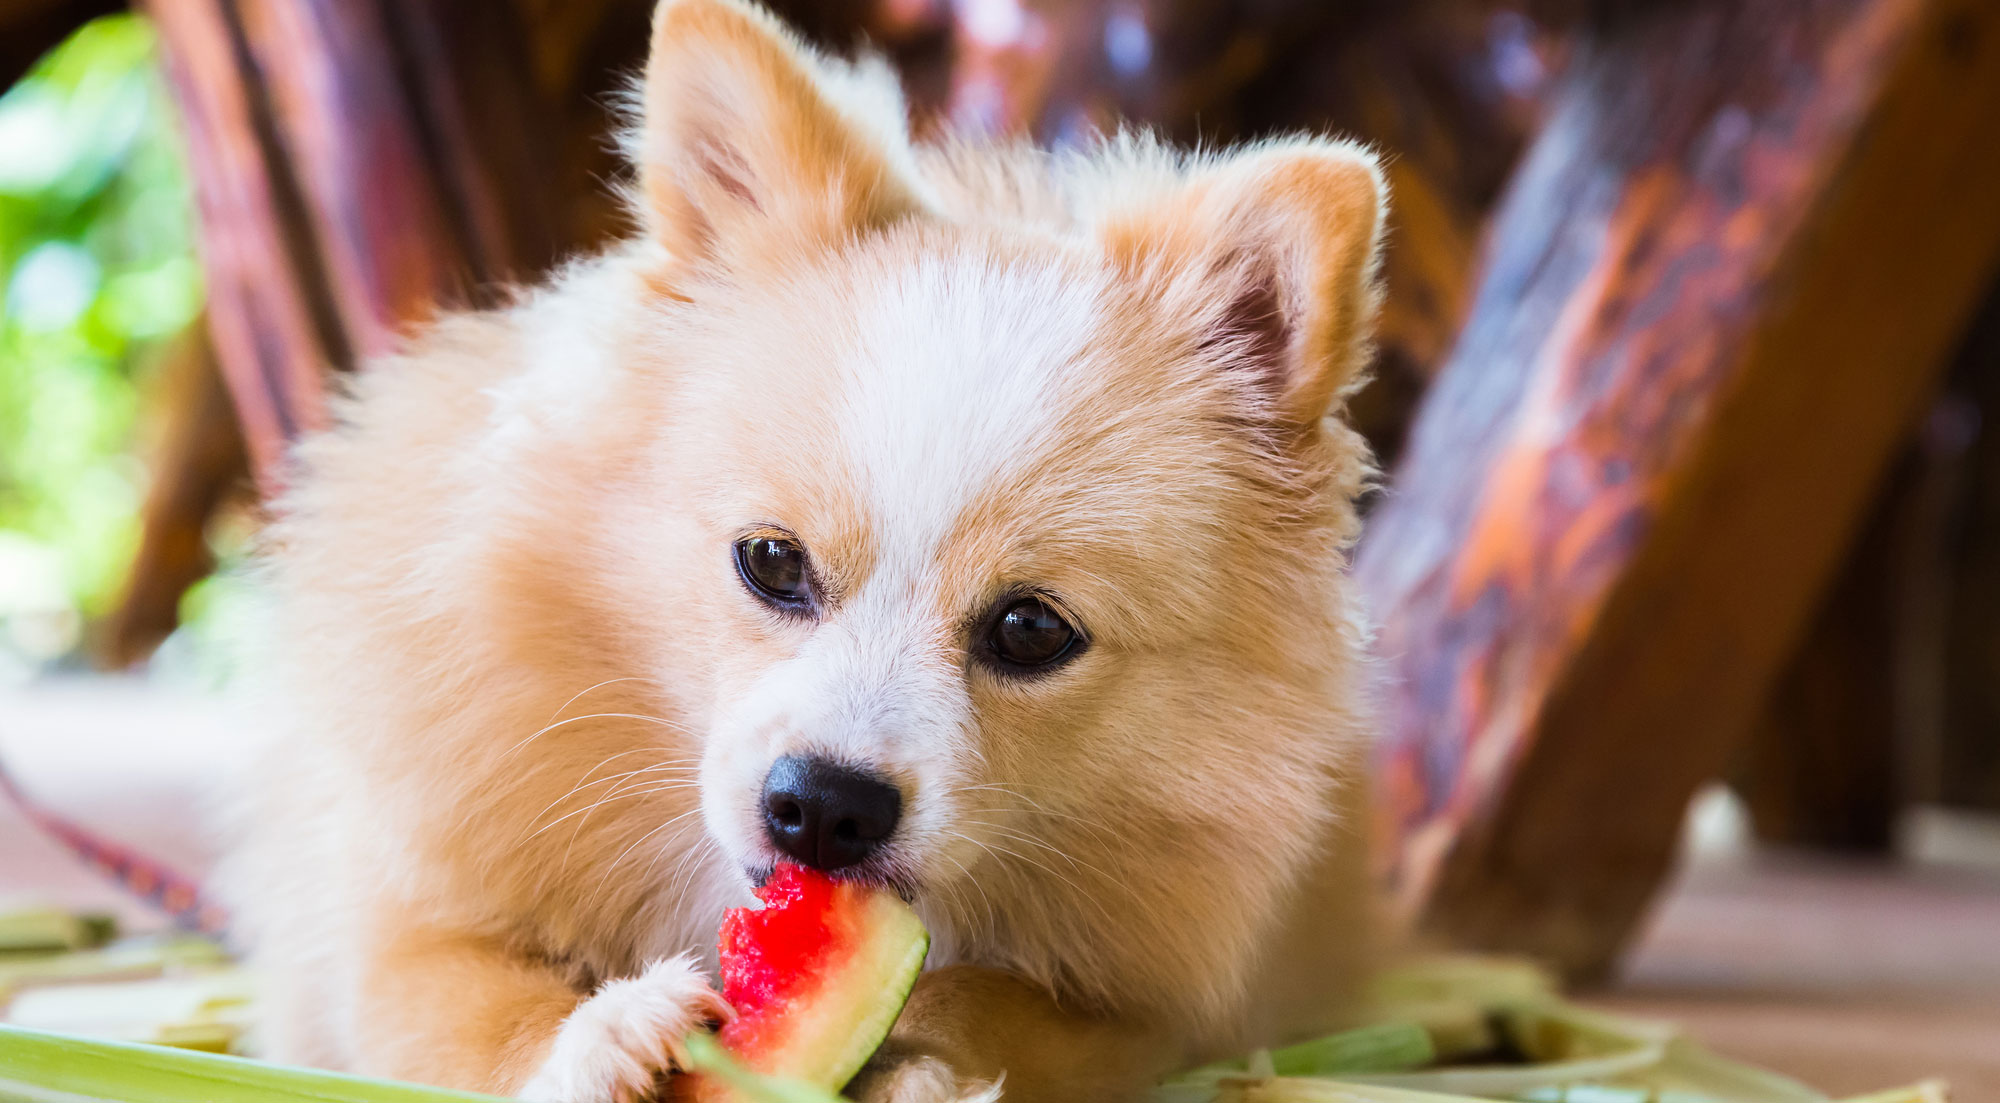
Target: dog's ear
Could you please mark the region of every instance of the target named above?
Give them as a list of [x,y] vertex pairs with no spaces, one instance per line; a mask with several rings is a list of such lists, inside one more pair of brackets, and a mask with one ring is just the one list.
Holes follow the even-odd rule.
[[831,242],[913,211],[918,205],[903,166],[909,158],[902,104],[892,82],[880,75],[819,58],[766,12],[740,0],[663,0],[655,11],[638,152],[645,213],[651,231],[683,265],[702,262],[740,247],[775,240]]
[[1318,423],[1364,368],[1379,295],[1376,278],[1386,191],[1377,159],[1357,145],[1321,139],[1301,139],[1260,145],[1216,161],[1198,163],[1178,186],[1114,212],[1101,223],[1103,239],[1114,260],[1165,306],[1170,317],[1190,319],[1205,350],[1230,368],[1254,374],[1279,419],[1301,429]]

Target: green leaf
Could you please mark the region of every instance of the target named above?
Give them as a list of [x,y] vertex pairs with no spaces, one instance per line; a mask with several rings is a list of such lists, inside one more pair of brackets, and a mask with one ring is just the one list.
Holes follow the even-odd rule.
[[110,1103],[495,1103],[496,1097],[285,1066],[189,1050],[96,1040],[0,1025],[0,1103],[77,1103],[95,1100]]
[[1419,1024],[1398,1022],[1380,1024],[1347,1031],[1270,1051],[1271,1068],[1278,1076],[1306,1076],[1337,1077],[1368,1073],[1389,1073],[1422,1067],[1435,1060],[1435,1051],[1428,1033]]
[[26,908],[0,913],[0,962],[4,962],[8,955],[65,951],[92,948],[103,944],[116,934],[115,920],[108,916],[79,914],[51,908]]

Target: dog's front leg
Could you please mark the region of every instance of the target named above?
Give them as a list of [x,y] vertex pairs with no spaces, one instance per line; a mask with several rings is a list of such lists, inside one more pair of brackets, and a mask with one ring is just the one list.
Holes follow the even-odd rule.
[[686,1034],[729,1012],[689,957],[658,960],[633,977],[611,980],[590,994],[579,993],[555,969],[511,952],[495,940],[453,933],[402,931],[376,948],[364,968],[355,1024],[364,1073],[515,1096],[543,1103],[602,1103],[639,1098],[679,1062]]
[[987,1089],[996,1082],[1006,1103],[1118,1103],[1139,1099],[1157,1078],[1177,1064],[1174,1048],[1154,1034],[1118,1023],[1063,1011],[1046,992],[1010,974],[971,966],[952,966],[923,974],[883,1050],[852,1086],[852,1095],[866,1103],[933,1103],[990,1098]]

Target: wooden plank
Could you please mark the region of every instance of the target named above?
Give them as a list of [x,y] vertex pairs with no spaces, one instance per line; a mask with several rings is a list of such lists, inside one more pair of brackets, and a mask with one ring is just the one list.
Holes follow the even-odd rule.
[[149,10],[161,34],[166,65],[180,108],[199,217],[210,330],[219,364],[235,401],[254,469],[265,481],[274,478],[286,443],[304,428],[321,423],[323,365],[347,366],[352,358],[324,285],[324,267],[298,182],[286,161],[277,124],[231,3],[216,0],[151,4]]
[[1607,969],[1666,868],[1689,793],[1724,767],[1836,564],[1895,447],[1931,393],[1939,365],[2000,254],[2000,7],[1977,0],[1770,0],[1669,6],[1583,40],[1495,222],[1483,278],[1456,349],[1425,401],[1389,496],[1360,552],[1356,571],[1384,625],[1380,647],[1391,680],[1379,785],[1387,878],[1405,915],[1420,928],[1465,944],[1530,951],[1585,977]]
[[[255,467],[269,490],[287,440],[324,419],[323,375],[392,348],[399,330],[445,306],[490,304],[512,282],[533,278],[564,253],[600,240],[620,223],[606,178],[614,174],[609,95],[644,55],[646,0],[580,0],[560,6],[449,0],[151,0],[189,140],[210,290],[211,331],[220,363],[241,413]],[[555,25],[548,43],[535,42],[535,19]]]

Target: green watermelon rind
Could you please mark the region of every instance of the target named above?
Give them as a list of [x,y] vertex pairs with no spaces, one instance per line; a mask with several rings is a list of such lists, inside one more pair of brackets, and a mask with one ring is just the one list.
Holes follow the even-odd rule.
[[838,1090],[852,1080],[888,1036],[913,990],[928,952],[929,936],[921,920],[902,900],[888,893],[871,896],[857,920],[854,953],[835,965],[813,995],[786,1013],[792,1028],[775,1049],[756,1062],[768,1074],[791,1077]]

